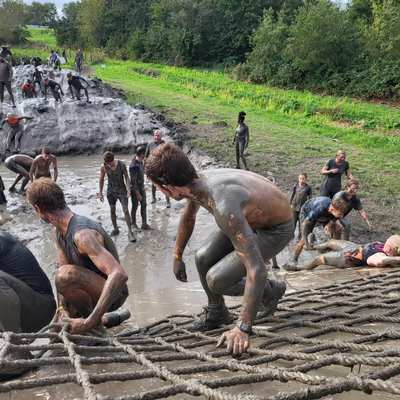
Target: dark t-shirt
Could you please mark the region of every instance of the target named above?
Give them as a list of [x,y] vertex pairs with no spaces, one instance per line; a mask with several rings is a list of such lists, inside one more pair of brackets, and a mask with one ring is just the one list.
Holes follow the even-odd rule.
[[319,196],[305,202],[301,210],[301,221],[306,219],[314,223],[320,223],[325,224],[331,221],[336,219],[332,214],[328,212],[328,210],[331,204],[331,198],[323,196]]
[[344,212],[344,216],[347,216],[353,209],[359,211],[363,209],[362,203],[360,199],[356,196],[348,196],[346,192],[344,192],[343,197],[348,201],[348,205],[345,210]]
[[293,188],[291,199],[290,203],[294,211],[300,211],[300,210],[303,205],[312,195],[312,191],[311,187],[307,184],[306,183],[303,187],[297,183]]
[[154,149],[155,149],[162,144],[166,143],[162,140],[158,143],[153,142],[155,141],[148,143],[148,144],[146,148],[145,158],[147,158]]
[[133,190],[137,190],[145,188],[144,187],[144,166],[143,162],[136,159],[133,159],[131,163],[129,168],[129,172],[131,181],[131,187]]
[[126,187],[124,178],[126,170],[126,166],[121,160],[117,160],[117,165],[115,169],[111,169],[110,167],[105,164],[104,165],[105,170],[107,175],[108,182],[107,191],[108,194],[126,194]]
[[46,275],[40,267],[36,259],[29,249],[13,236],[5,232],[0,232],[0,270],[20,280],[37,292],[42,294],[53,295],[53,294],[50,282]]
[[340,164],[337,164],[335,159],[330,159],[326,164],[326,166],[329,170],[334,169],[340,170],[334,174],[331,173],[325,176],[325,178],[322,184],[326,189],[328,191],[333,192],[337,192],[341,190],[341,179],[342,175],[347,173],[350,167],[348,162],[346,161]]

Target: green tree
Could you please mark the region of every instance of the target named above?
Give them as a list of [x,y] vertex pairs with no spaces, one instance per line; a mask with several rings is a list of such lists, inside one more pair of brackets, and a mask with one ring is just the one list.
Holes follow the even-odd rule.
[[82,0],[79,9],[79,26],[80,36],[88,46],[101,47],[105,46],[106,42],[106,38],[104,26],[105,20],[106,0]]
[[31,4],[25,6],[26,19],[26,23],[32,25],[53,26],[56,20],[57,16],[57,9],[54,3],[40,3],[35,1]]
[[26,40],[27,34],[24,23],[25,23],[25,19],[24,6],[23,2],[18,0],[0,0],[0,42],[5,43],[16,44],[24,42]]
[[82,46],[83,42],[80,36],[79,27],[79,19],[81,3],[79,2],[71,2],[64,5],[63,10],[63,17],[57,20],[54,25],[55,32],[58,44],[62,46],[78,47]]

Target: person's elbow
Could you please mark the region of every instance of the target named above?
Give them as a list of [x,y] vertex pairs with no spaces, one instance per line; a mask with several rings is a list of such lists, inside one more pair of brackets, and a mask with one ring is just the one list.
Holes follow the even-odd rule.
[[112,274],[113,279],[118,282],[120,286],[121,286],[125,285],[128,280],[128,276],[126,272],[122,269],[115,270]]
[[265,281],[267,277],[267,272],[264,263],[256,263],[258,264],[252,266],[249,270],[246,275],[246,278],[251,284],[255,284],[261,280],[261,281]]

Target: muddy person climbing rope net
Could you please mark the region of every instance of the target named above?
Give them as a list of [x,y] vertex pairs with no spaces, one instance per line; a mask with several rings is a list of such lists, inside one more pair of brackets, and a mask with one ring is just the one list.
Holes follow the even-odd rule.
[[[172,315],[139,331],[123,332],[118,335],[105,338],[70,335],[63,329],[59,333],[19,334],[2,333],[3,346],[0,350],[0,368],[14,366],[49,367],[44,378],[36,375],[0,384],[0,393],[18,393],[25,390],[72,384],[80,388],[80,398],[92,400],[122,400],[157,399],[180,395],[189,398],[193,396],[221,400],[248,399],[289,400],[318,399],[331,395],[352,391],[368,393],[383,392],[400,395],[400,302],[400,270],[392,270],[386,273],[357,279],[320,288],[299,291],[286,295],[274,317],[258,319],[254,328],[255,335],[248,354],[239,359],[234,359],[224,350],[215,348],[216,341],[225,328],[203,333],[193,333],[188,330],[193,319],[192,315]],[[26,350],[45,354],[38,359],[7,361],[6,354]],[[116,381],[112,396],[103,389]],[[65,373],[56,372],[60,366],[68,367]]]

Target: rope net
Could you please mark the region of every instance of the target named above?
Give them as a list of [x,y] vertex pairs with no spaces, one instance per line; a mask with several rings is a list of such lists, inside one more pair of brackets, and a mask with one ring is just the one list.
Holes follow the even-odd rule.
[[[356,390],[361,396],[375,392],[381,397],[384,392],[388,396],[400,394],[400,331],[398,327],[400,320],[400,270],[391,270],[372,277],[364,277],[315,289],[302,290],[285,295],[274,317],[257,318],[249,352],[236,360],[225,351],[214,346],[226,327],[203,333],[190,332],[193,315],[171,315],[142,329],[105,337],[70,335],[64,328],[58,333],[17,334],[6,332],[0,333],[0,369],[12,367],[36,368],[34,372],[22,378],[0,383],[0,399],[2,393],[14,394],[16,399],[23,392],[43,390],[57,390],[57,398],[79,398],[91,400],[151,400],[171,397],[189,399],[195,396],[219,400],[251,399],[286,400],[318,399]],[[23,357],[27,350],[36,354],[34,358]],[[230,310],[238,315],[239,307]],[[63,396],[74,392],[74,396]]]

